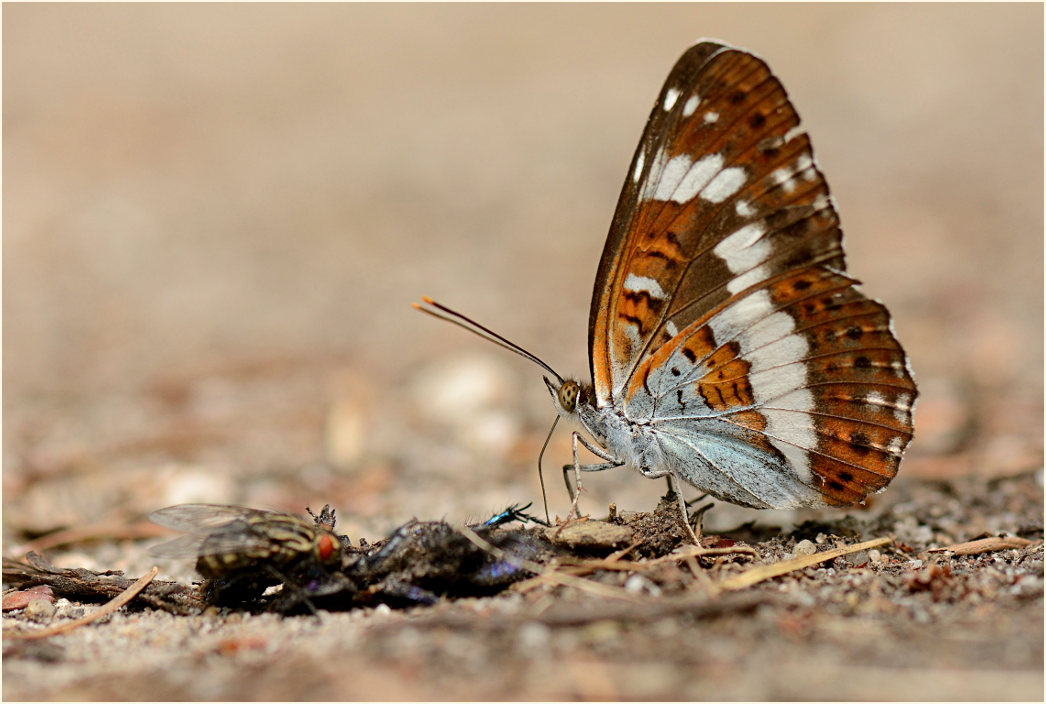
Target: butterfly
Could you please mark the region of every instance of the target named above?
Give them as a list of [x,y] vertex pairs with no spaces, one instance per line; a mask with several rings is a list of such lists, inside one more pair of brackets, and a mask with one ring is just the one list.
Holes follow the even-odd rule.
[[[839,218],[805,132],[784,88],[764,61],[749,52],[705,39],[690,47],[675,64],[659,93],[627,173],[596,275],[589,317],[590,383],[563,377],[531,353],[464,316],[427,298],[415,307],[474,332],[537,363],[552,376],[544,378],[559,416],[581,425],[572,435],[573,469],[580,489],[580,473],[628,465],[649,478],[668,477],[686,517],[681,481],[721,500],[756,509],[856,505],[889,484],[911,439],[916,385],[884,304],[864,296],[846,273]],[[584,465],[578,456],[579,443],[602,460]]]

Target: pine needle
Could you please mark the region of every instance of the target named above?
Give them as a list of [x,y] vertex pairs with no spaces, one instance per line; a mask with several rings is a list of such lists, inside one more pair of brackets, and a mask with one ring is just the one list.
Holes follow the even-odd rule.
[[762,565],[720,582],[718,586],[724,590],[734,590],[743,589],[763,581],[849,554],[863,551],[887,545],[892,541],[888,538],[880,538],[849,546],[782,561],[769,565]]

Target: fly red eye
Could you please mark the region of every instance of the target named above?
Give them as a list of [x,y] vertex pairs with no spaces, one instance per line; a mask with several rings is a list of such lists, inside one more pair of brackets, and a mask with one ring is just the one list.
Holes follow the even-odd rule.
[[337,548],[337,544],[333,536],[327,534],[323,534],[318,538],[317,545],[317,554],[322,561],[329,561],[334,555]]

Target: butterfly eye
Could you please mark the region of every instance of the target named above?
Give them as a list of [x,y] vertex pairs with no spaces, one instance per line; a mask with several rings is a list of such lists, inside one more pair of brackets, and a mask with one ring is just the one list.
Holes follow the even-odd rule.
[[572,412],[575,410],[577,399],[579,392],[579,387],[577,383],[573,381],[566,381],[560,388],[558,395],[558,400],[561,406],[568,412]]

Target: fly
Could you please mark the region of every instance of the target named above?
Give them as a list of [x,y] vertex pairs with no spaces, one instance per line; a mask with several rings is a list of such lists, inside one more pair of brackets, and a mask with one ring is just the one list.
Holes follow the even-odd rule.
[[324,511],[312,521],[292,514],[235,506],[203,504],[182,504],[154,511],[148,518],[156,524],[187,533],[182,536],[152,549],[160,557],[179,558],[196,557],[196,570],[208,580],[205,590],[209,601],[218,602],[256,598],[267,588],[276,584],[302,588],[324,578],[341,565],[343,543],[333,531],[333,512]]

